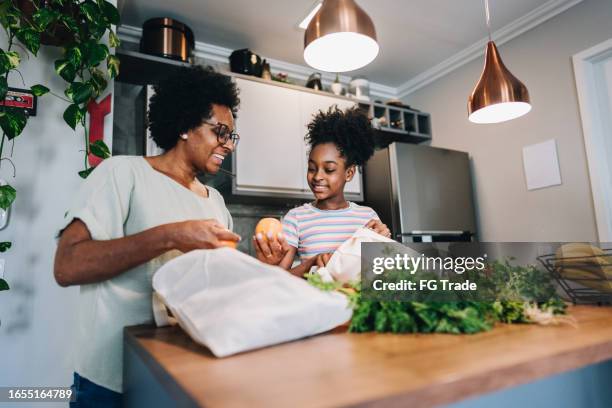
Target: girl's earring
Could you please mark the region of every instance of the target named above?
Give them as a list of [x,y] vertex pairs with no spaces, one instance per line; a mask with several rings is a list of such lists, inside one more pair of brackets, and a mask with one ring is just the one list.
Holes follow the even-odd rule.
[[186,134],[181,134],[180,136],[183,140],[187,140],[188,139],[188,135]]

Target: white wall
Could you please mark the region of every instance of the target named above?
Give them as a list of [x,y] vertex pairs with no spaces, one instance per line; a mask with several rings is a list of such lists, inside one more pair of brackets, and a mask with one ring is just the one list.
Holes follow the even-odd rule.
[[[0,232],[0,241],[11,240],[14,247],[0,256],[6,260],[5,277],[11,287],[9,291],[0,292],[0,386],[67,386],[71,384],[74,325],[76,321],[78,288],[61,288],[55,282],[53,276],[53,260],[56,244],[54,237],[75,192],[81,182],[77,172],[83,169],[83,154],[84,144],[82,131],[75,132],[64,123],[62,114],[68,103],[48,94],[38,99],[38,115],[29,119],[26,129],[15,141],[13,160],[17,168],[16,179],[12,174],[12,168],[4,161],[0,170],[0,177],[8,180],[17,190],[17,198],[13,206],[9,226]],[[10,77],[10,86],[25,88],[40,82],[57,94],[62,95],[66,84],[54,72],[53,61],[61,56],[59,48],[42,47],[38,57],[23,61],[19,68],[26,82],[25,87],[17,74]],[[105,118],[106,135],[110,135],[112,115]],[[6,48],[6,38],[2,29],[0,44]],[[10,153],[12,147],[5,144],[5,156]]]
[[[612,37],[612,0],[586,0],[574,7],[500,47],[501,57],[512,73],[524,82],[530,91],[533,109],[528,115],[510,122],[493,125],[474,125],[467,120],[467,99],[481,73],[484,58],[478,59],[404,98],[410,105],[432,114],[433,134],[432,145],[470,152],[473,164],[480,237],[484,241],[547,241],[596,240],[597,236],[575,85],[571,60],[572,55]],[[534,191],[526,191],[522,159],[522,147],[549,139],[556,138],[563,185]]]

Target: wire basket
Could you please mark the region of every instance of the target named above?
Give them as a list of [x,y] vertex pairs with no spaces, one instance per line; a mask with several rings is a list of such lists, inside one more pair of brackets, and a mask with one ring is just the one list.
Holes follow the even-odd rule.
[[[593,304],[608,305],[612,304],[612,248],[608,249],[602,249],[603,254],[588,256],[559,257],[555,254],[543,255],[536,257],[545,268],[551,274],[574,304]],[[597,262],[592,262],[601,260],[603,258],[607,261],[605,263]]]

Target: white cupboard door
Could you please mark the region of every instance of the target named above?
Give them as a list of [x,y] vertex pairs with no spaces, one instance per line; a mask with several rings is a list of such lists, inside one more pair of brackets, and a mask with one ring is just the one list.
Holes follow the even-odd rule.
[[[355,103],[351,101],[328,96],[302,92],[300,95],[300,103],[301,117],[303,129],[302,133],[306,136],[307,130],[307,126],[314,116],[320,110],[327,111],[331,106],[336,105],[343,110],[347,108],[355,106]],[[361,173],[356,173],[352,181],[346,184],[345,189],[345,193],[352,194],[361,194]],[[304,182],[304,188],[309,191],[306,179],[307,169],[307,165],[309,150],[309,146],[304,142],[303,148],[304,166],[303,174]]]
[[235,153],[236,188],[240,190],[257,191],[297,192],[302,193],[304,188],[302,163],[303,141],[298,135],[303,133],[298,120],[299,114],[299,92],[285,88],[236,78],[237,85],[240,90],[241,107],[237,116],[236,127],[241,139]]

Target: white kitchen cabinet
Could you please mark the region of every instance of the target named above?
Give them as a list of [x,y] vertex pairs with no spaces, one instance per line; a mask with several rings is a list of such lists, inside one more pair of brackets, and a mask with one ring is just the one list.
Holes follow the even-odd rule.
[[304,193],[304,186],[302,181],[301,156],[303,144],[300,138],[299,107],[299,93],[291,89],[235,78],[240,91],[241,106],[236,123],[236,128],[241,137],[240,143],[235,153],[236,192],[247,192]]
[[[301,90],[295,88],[235,77],[240,93],[241,104],[236,123],[236,128],[241,137],[240,143],[234,155],[233,169],[236,174],[233,191],[237,195],[256,195],[283,196],[297,198],[309,198],[313,196],[306,182],[308,147],[304,140],[307,130],[307,125],[318,110],[326,110],[333,105],[337,105],[341,109],[353,106],[354,102],[348,100]],[[346,185],[345,192],[349,199],[362,200],[361,174],[357,173],[353,180]]]

